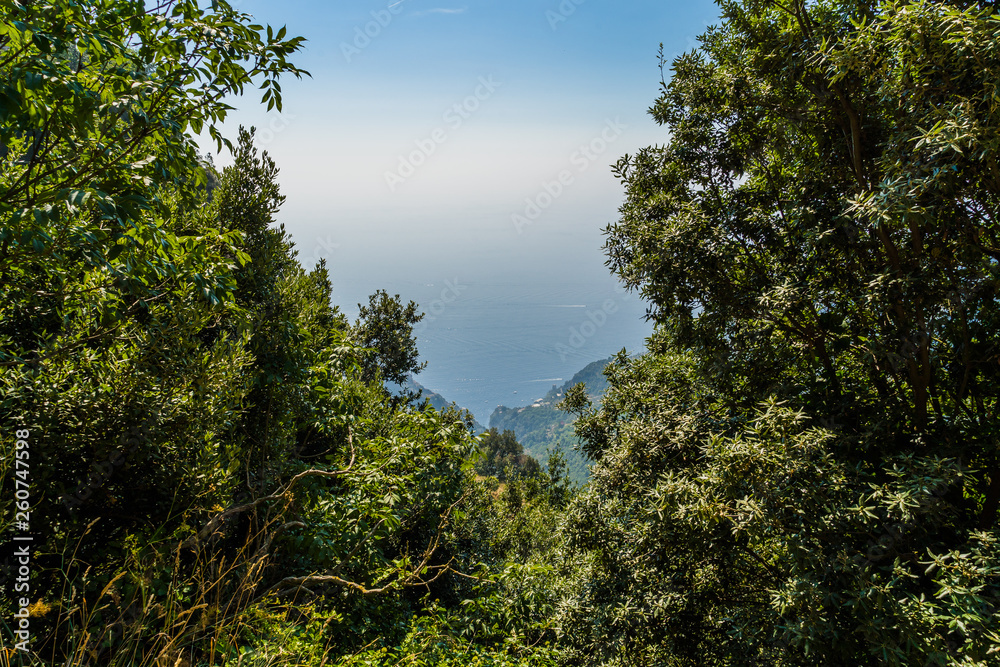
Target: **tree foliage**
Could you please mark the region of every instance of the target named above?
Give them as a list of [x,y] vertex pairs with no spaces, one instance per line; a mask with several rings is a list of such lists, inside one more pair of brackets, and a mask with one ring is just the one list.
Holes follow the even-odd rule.
[[373,381],[377,379],[402,386],[411,374],[417,374],[426,366],[426,362],[418,363],[418,353],[412,327],[423,320],[424,314],[417,311],[417,304],[411,301],[404,307],[398,294],[391,298],[383,289],[370,296],[368,307],[358,303],[359,317],[353,329],[353,336],[359,345],[372,351],[364,359],[364,374],[366,379]]
[[577,399],[578,430],[590,455],[599,460],[591,487],[571,512],[569,539],[597,562],[595,576],[564,613],[566,637],[582,655],[614,664],[987,664],[996,659],[1000,581],[992,564],[1000,481],[994,430],[998,392],[996,207],[998,111],[996,37],[1000,21],[991,7],[940,3],[776,3],[722,2],[722,23],[702,36],[700,48],[677,58],[651,113],[669,132],[669,141],[624,158],[615,167],[628,190],[619,221],[607,229],[607,253],[614,272],[649,300],[658,329],[644,360],[620,359],[611,369],[611,388],[600,411]]
[[[412,326],[422,319],[415,304],[378,290],[352,326],[334,304],[327,266],[303,267],[276,216],[282,203],[277,166],[242,127],[233,145],[214,128],[229,108],[224,98],[260,81],[264,103],[280,108],[279,76],[303,73],[287,60],[302,41],[260,26],[225,2],[56,2],[0,5],[0,530],[13,532],[14,486],[28,475],[14,451],[30,453],[32,543],[31,650],[14,654],[25,665],[279,665],[464,664],[519,665],[993,665],[1000,646],[998,395],[1000,391],[998,173],[1000,138],[1000,18],[994,8],[962,3],[727,0],[697,49],[677,58],[652,112],[668,139],[615,165],[627,191],[620,219],[606,230],[609,265],[648,300],[657,329],[640,358],[620,353],[606,367],[607,388],[598,407],[582,385],[562,389],[584,452],[595,462],[590,484],[577,491],[558,448],[544,471],[508,430],[474,438],[470,416],[393,396],[384,387],[421,370]],[[218,173],[195,154],[193,136],[204,128],[233,150],[234,165]],[[5,647],[12,637],[13,599],[0,598]]]
[[513,432],[509,430],[501,432],[494,428],[484,433],[480,442],[480,460],[476,466],[477,473],[486,476],[491,476],[503,482],[516,475],[531,477],[539,475],[541,471],[538,461],[526,453]]
[[[423,605],[420,595],[454,568],[441,551],[448,522],[462,498],[472,438],[459,416],[398,405],[366,373],[366,350],[353,343],[351,328],[330,300],[332,288],[324,263],[308,271],[297,264],[293,244],[273,219],[282,202],[275,163],[253,146],[253,130],[239,132],[232,166],[218,174],[196,157],[193,134],[225,116],[224,96],[261,81],[265,101],[280,107],[279,75],[302,73],[285,59],[302,41],[257,25],[223,1],[204,9],[193,3],[92,2],[5,4],[0,49],[3,161],[0,177],[0,338],[2,529],[13,532],[14,484],[26,473],[14,470],[14,433],[29,433],[32,544],[31,648],[14,656],[24,664],[182,664],[230,664],[297,628],[311,637],[283,655],[322,662],[356,651],[376,638],[397,642],[406,623]],[[12,646],[15,596],[2,597],[4,646]],[[404,322],[379,321],[384,336],[408,337]],[[292,603],[298,624],[278,612]]]

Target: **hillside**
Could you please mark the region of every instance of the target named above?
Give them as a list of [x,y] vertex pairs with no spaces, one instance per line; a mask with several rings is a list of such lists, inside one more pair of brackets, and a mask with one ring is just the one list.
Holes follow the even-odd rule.
[[[0,4],[0,543],[0,667],[491,667],[754,666],[1000,667],[1000,460],[996,438],[1000,394],[1000,103],[1000,11],[996,2],[722,2],[711,30],[688,44],[701,19],[671,6],[624,13],[610,3],[591,3],[553,40],[530,39],[453,69],[454,49],[423,49],[429,29],[441,43],[488,44],[541,23],[540,8],[511,2],[495,13],[399,9],[400,0],[364,17],[316,2],[304,13],[290,3],[73,1]],[[487,223],[525,188],[495,168],[525,172],[563,157],[557,125],[578,137],[618,82],[591,72],[633,77],[653,64],[617,54],[640,51],[661,32],[659,92],[648,109],[661,141],[644,147],[641,135],[613,165],[620,217],[603,228],[605,268],[641,301],[653,330],[641,352],[593,363],[546,394],[550,368],[539,363],[568,321],[569,343],[615,341],[630,315],[601,293],[552,218],[523,230],[561,196],[563,212],[604,207],[572,170],[563,170],[511,217],[521,241]],[[334,88],[295,98],[300,120],[278,142],[294,163],[283,175],[267,150],[286,121],[223,136],[244,88],[281,113],[281,80],[309,75],[291,62],[306,41],[236,7],[311,26],[320,40],[303,55]],[[520,390],[524,408],[499,406],[478,438],[468,412],[407,378],[421,370],[417,324],[439,318],[438,354],[467,405]],[[282,218],[318,231],[307,211],[320,211],[344,246],[333,271],[322,257],[305,258]],[[451,151],[451,132],[413,121],[441,107],[425,94],[461,91],[475,92],[441,116],[453,128],[481,105],[466,153]],[[406,140],[416,147],[385,180],[392,192],[448,138],[449,150],[394,199],[368,190],[369,166],[392,163]],[[618,116],[567,160],[579,169],[622,153]],[[333,278],[352,291],[379,281],[419,297],[446,286],[426,308],[378,287],[349,319]],[[466,81],[478,70],[503,76],[526,114],[513,137],[490,74]],[[550,83],[586,76],[589,94],[569,110],[548,104]],[[338,41],[347,61],[399,20],[346,79],[325,66]],[[574,0],[545,13],[553,31],[584,1]],[[348,127],[368,163],[324,128]],[[219,171],[203,145],[208,137],[233,160]],[[285,184],[301,198],[283,213]],[[572,70],[548,68],[562,53]],[[615,39],[595,42],[591,24]]]
[[570,387],[583,382],[592,401],[598,402],[608,386],[602,371],[609,362],[610,358],[590,363],[561,386],[554,385],[545,396],[527,407],[511,408],[499,405],[490,416],[489,427],[513,431],[526,452],[544,464],[548,458],[548,450],[560,443],[566,457],[571,478],[577,483],[585,483],[589,477],[588,465],[590,461],[583,453],[574,449],[579,442],[574,433],[573,416],[556,407]]
[[[431,390],[417,382],[410,377],[402,386],[403,389],[414,392],[420,392],[419,405],[426,399],[437,410],[441,411],[450,406],[454,406],[461,410],[463,408],[452,401],[448,400],[441,395]],[[478,422],[474,420],[474,431],[477,435],[484,432],[488,429]]]

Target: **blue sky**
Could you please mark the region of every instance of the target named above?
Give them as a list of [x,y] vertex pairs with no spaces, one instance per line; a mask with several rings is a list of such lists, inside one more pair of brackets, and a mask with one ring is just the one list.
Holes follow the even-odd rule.
[[[717,20],[718,8],[708,0],[606,2],[598,0],[362,0],[350,3],[309,0],[234,0],[237,7],[257,20],[309,40],[293,61],[312,73],[312,78],[283,80],[283,113],[267,112],[252,93],[237,101],[224,132],[234,138],[239,124],[257,126],[257,146],[268,151],[280,167],[280,184],[287,200],[277,219],[291,232],[305,267],[326,258],[334,287],[333,299],[353,320],[359,303],[380,288],[418,302],[428,317],[417,329],[418,349],[429,365],[417,380],[473,411],[485,423],[496,404],[524,405],[587,364],[624,348],[638,353],[652,328],[645,319],[646,303],[623,292],[605,265],[602,229],[615,220],[624,191],[609,167],[623,155],[668,139],[646,112],[660,93],[659,44],[669,59],[696,46],[696,37]],[[223,167],[231,160],[223,153],[215,162]]]
[[645,112],[658,94],[660,76],[656,55],[661,41],[668,57],[693,48],[697,36],[718,17],[715,4],[701,0],[679,2],[572,0],[558,1],[364,0],[349,3],[308,0],[236,0],[233,4],[259,21],[307,38],[306,49],[294,58],[313,78],[283,81],[284,113],[265,113],[253,93],[235,101],[226,133],[234,137],[237,123],[258,126],[258,144],[276,158],[287,202],[278,219],[292,232],[305,262],[327,256],[341,303],[351,304],[380,287],[435,280],[461,273],[474,279],[503,280],[513,273],[544,281],[556,270],[574,269],[581,280],[605,280],[600,229],[613,220],[623,192],[608,167],[622,155],[666,138]]

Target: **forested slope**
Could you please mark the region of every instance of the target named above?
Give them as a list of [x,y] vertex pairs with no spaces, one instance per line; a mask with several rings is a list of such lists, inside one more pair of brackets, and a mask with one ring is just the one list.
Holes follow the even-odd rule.
[[227,4],[168,1],[147,9],[142,2],[5,3],[0,40],[0,224],[0,481],[5,555],[16,557],[1,596],[3,664],[81,665],[366,664],[410,658],[432,664],[546,663],[554,633],[540,606],[525,603],[542,593],[519,582],[535,570],[507,564],[518,517],[567,501],[559,481],[539,474],[515,502],[474,477],[468,459],[475,447],[468,425],[455,413],[424,409],[388,394],[382,386],[419,370],[412,327],[421,317],[414,306],[379,291],[351,324],[332,303],[326,266],[300,267],[293,243],[273,219],[283,202],[274,161],[254,147],[252,128],[233,139],[234,164],[218,174],[197,155],[194,134],[205,128],[228,145],[214,125],[225,117],[227,96],[255,85],[263,89],[263,102],[281,108],[279,77],[304,74],[288,61],[303,41],[259,25]]
[[614,168],[626,191],[619,220],[606,228],[606,254],[613,273],[647,300],[657,328],[642,356],[614,356],[599,406],[581,386],[564,389],[583,450],[594,462],[590,484],[576,493],[557,458],[543,470],[503,431],[477,441],[462,414],[413,403],[383,388],[421,369],[412,328],[422,318],[415,305],[379,290],[351,323],[333,303],[326,266],[303,267],[275,215],[283,203],[274,162],[254,146],[252,129],[231,138],[235,165],[218,173],[198,156],[193,136],[205,128],[217,139],[229,96],[257,86],[267,104],[281,108],[280,77],[304,73],[290,62],[303,43],[236,11],[228,2],[59,1],[0,4],[0,524],[7,556],[0,608],[2,664],[128,667],[397,665],[927,665],[991,667],[1000,660],[1000,461],[996,421],[1000,392],[1000,92],[1000,18],[993,7],[965,3],[721,1],[722,17],[692,51],[667,64],[652,116],[663,128],[663,142],[622,158]]
[[558,450],[565,456],[569,477],[582,486],[589,478],[588,464],[592,462],[579,448],[580,442],[574,431],[575,416],[558,407],[570,388],[580,383],[584,384],[586,392],[592,401],[598,402],[609,384],[602,371],[611,360],[607,359],[590,363],[579,371],[567,382],[560,386],[553,386],[546,395],[530,406],[514,408],[499,405],[490,416],[489,425],[491,429],[512,431],[528,454],[542,462],[546,461],[551,451]]

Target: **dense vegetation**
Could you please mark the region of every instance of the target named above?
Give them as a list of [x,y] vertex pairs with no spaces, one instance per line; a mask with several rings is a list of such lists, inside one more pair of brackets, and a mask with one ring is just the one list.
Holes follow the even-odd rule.
[[[302,44],[218,1],[208,10],[190,2],[67,2],[6,4],[0,42],[3,166],[0,172],[0,366],[4,535],[15,533],[15,486],[28,480],[31,535],[30,588],[15,595],[9,578],[2,601],[3,648],[14,648],[20,626],[30,625],[29,650],[4,654],[22,664],[119,665],[369,663],[387,651],[432,657],[440,636],[461,630],[437,657],[483,655],[483,662],[529,661],[546,652],[541,611],[526,612],[522,579],[537,577],[530,569],[506,564],[514,501],[480,519],[469,514],[506,501],[474,478],[469,459],[476,446],[460,414],[420,408],[383,390],[384,383],[420,369],[411,328],[421,318],[415,307],[379,291],[351,325],[332,304],[326,266],[300,268],[291,240],[272,221],[282,202],[274,161],[253,147],[253,130],[242,131],[232,147],[236,164],[219,174],[198,159],[193,136],[204,127],[226,144],[213,125],[226,116],[225,96],[259,84],[267,104],[281,107],[279,76],[304,74],[287,60]],[[481,620],[493,606],[510,614],[507,623]],[[15,618],[26,598],[28,622]]]
[[[216,0],[208,10],[191,1],[58,0],[0,4],[0,506],[4,536],[31,534],[29,592],[12,593],[17,567],[10,567],[0,608],[3,661],[26,665],[725,665],[996,665],[1000,659],[1000,464],[996,423],[1000,386],[1000,170],[1000,17],[992,7],[952,2],[721,2],[722,18],[694,51],[677,58],[650,113],[665,128],[665,143],[623,158],[615,168],[627,191],[619,221],[606,229],[611,270],[648,300],[657,328],[643,356],[617,355],[604,371],[609,385],[598,407],[581,385],[564,392],[583,450],[594,462],[590,484],[575,491],[559,454],[538,466],[509,432],[474,438],[469,416],[388,393],[385,385],[421,368],[413,336],[418,307],[378,291],[353,324],[333,304],[326,266],[300,267],[293,244],[273,218],[281,205],[276,166],[244,129],[231,145],[236,164],[218,173],[198,157],[192,137],[224,119],[226,96],[259,85],[265,103],[281,108],[280,76],[304,74],[289,61],[302,44]],[[27,650],[14,650],[24,623],[31,627]]]
[[506,430],[501,433],[494,428],[484,433],[480,443],[480,455],[476,461],[475,470],[480,475],[493,477],[502,482],[507,482],[517,477],[535,477],[542,471],[538,460],[526,453],[524,447],[520,444],[512,431]]

